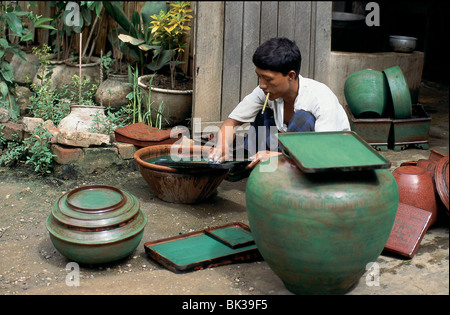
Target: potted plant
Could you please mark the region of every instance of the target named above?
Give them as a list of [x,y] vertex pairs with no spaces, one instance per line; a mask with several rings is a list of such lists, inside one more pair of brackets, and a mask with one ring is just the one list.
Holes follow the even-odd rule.
[[68,92],[66,96],[70,104],[70,114],[63,118],[59,123],[58,128],[82,132],[92,132],[92,127],[97,127],[95,119],[103,118],[105,107],[96,105],[94,99],[97,88],[97,84],[92,84],[88,78],[84,77],[82,78],[75,74],[72,78],[72,82],[71,87],[66,90]]
[[[190,5],[190,1],[178,1],[169,4],[170,8],[167,12],[161,11],[157,14],[152,16],[153,20],[150,27],[153,38],[152,45],[157,45],[158,47],[154,52],[153,61],[146,66],[151,70],[157,74],[155,76],[149,75],[140,76],[138,83],[141,88],[148,93],[151,88],[152,99],[157,103],[163,102],[166,106],[167,112],[165,115],[169,121],[168,126],[174,126],[184,122],[190,115],[192,111],[192,79],[187,78],[183,75],[177,76],[177,68],[182,62],[180,59],[188,43],[187,39],[190,29],[189,23],[192,19]],[[169,76],[162,72],[169,67]],[[150,79],[153,79],[153,85],[149,84]]]
[[[150,28],[154,38],[153,44],[158,45],[163,49],[153,58],[159,60],[164,57],[165,60],[169,59],[167,63],[169,65],[170,73],[170,78],[171,88],[175,90],[176,76],[176,67],[181,64],[180,58],[187,44],[186,38],[189,34],[190,28],[189,23],[193,17],[188,13],[192,12],[189,1],[178,1],[170,4],[170,10],[166,12],[162,11],[157,15],[153,15]],[[162,55],[163,52],[167,52],[165,56]]]
[[[113,109],[118,109],[128,104],[129,100],[126,96],[132,91],[129,85],[128,72],[128,63],[124,56],[120,48],[121,42],[118,38],[118,31],[117,29],[108,34],[108,39],[111,44],[112,48],[106,55],[101,55],[101,64],[100,68],[102,72],[100,75],[101,81],[96,94],[95,95],[95,102],[99,105],[103,106],[104,105]],[[103,80],[105,73],[106,75],[106,80]]]
[[162,11],[167,12],[167,6],[165,1],[147,1],[142,8],[140,12],[134,11],[130,20],[123,10],[121,2],[115,2],[105,1],[103,4],[106,11],[117,23],[119,26],[116,31],[118,37],[114,41],[110,40],[114,47],[118,38],[118,46],[121,52],[126,56],[128,60],[135,61],[130,63],[133,67],[143,71],[145,67],[153,59],[153,50],[160,48],[151,44],[153,38],[149,27],[152,20],[152,16]]
[[[82,1],[79,6],[80,14],[73,16],[80,18],[72,25],[68,25],[64,23],[63,31],[65,35],[65,39],[63,48],[64,52],[64,60],[65,66],[64,71],[58,72],[59,76],[54,80],[58,82],[54,85],[58,87],[71,84],[74,75],[79,75],[78,70],[80,66],[83,68],[84,76],[94,83],[98,86],[100,81],[99,77],[100,57],[94,57],[93,54],[97,39],[99,35],[99,22],[104,15],[104,11],[102,2],[96,1]],[[72,46],[77,36],[79,40],[79,54],[73,54]],[[64,21],[71,11],[69,11],[70,7],[64,7],[63,17]],[[86,29],[88,35],[86,38],[82,35]],[[70,34],[70,41],[68,37]]]

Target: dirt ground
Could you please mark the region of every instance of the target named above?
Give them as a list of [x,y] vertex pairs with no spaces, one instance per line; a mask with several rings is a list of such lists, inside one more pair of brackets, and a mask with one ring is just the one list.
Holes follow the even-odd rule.
[[[207,201],[194,205],[172,204],[159,200],[150,190],[138,171],[128,170],[113,172],[82,178],[65,180],[51,176],[45,177],[37,176],[20,167],[15,169],[0,168],[0,295],[72,295],[76,294],[87,295],[95,294],[146,295],[292,295],[264,261],[223,266],[181,274],[173,273],[149,259],[142,245],[147,242],[232,222],[248,223],[245,202],[246,179],[236,182],[224,181],[219,187],[216,194]],[[137,197],[148,220],[141,243],[129,257],[117,262],[99,266],[80,266],[80,286],[70,286],[66,284],[66,278],[71,270],[65,270],[69,261],[58,252],[52,244],[45,226],[45,222],[55,201],[63,194],[77,187],[91,184],[102,184],[124,189]],[[439,218],[439,222],[427,232],[414,259],[404,259],[383,253],[377,260],[380,270],[379,285],[373,285],[367,272],[348,295],[407,295],[412,294],[449,295],[449,251],[448,216],[444,215]],[[448,86],[428,83],[422,86],[420,101],[432,118],[430,137],[430,148],[448,155],[448,133],[449,119]],[[392,164],[392,169],[399,166],[402,162],[428,158],[430,150],[408,149],[398,152],[391,150],[382,153]]]

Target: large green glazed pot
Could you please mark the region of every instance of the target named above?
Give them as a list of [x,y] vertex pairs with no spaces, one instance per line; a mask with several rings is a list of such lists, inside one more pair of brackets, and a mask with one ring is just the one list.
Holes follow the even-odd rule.
[[91,185],[75,189],[62,196],[54,205],[46,223],[52,243],[61,254],[72,261],[85,264],[96,264],[112,262],[126,257],[132,253],[140,243],[147,220],[146,216],[141,210],[137,198],[125,191],[110,186],[96,185]]
[[278,164],[274,172],[262,172],[260,168],[270,161],[262,162],[252,172],[246,185],[246,203],[250,227],[258,249],[266,262],[284,283],[288,290],[296,294],[345,294],[355,285],[366,270],[366,264],[375,261],[382,251],[389,237],[394,221],[399,201],[397,184],[391,172],[386,169],[344,172],[327,172],[308,174],[303,173],[290,158],[283,156],[274,158]]
[[389,89],[386,78],[383,72],[369,69],[357,71],[348,76],[344,85],[344,92],[346,100],[354,116],[358,118],[378,118],[382,117],[386,110],[389,95]]

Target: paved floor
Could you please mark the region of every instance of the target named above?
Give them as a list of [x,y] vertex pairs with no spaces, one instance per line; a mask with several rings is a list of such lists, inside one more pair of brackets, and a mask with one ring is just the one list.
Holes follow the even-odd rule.
[[[171,204],[161,201],[148,190],[147,185],[138,172],[125,171],[113,174],[104,174],[76,180],[63,180],[56,178],[37,179],[23,171],[0,168],[0,294],[8,295],[89,294],[139,294],[194,295],[198,297],[205,294],[222,295],[292,295],[264,261],[230,265],[176,275],[149,259],[144,250],[143,243],[205,228],[237,221],[248,224],[245,203],[245,193],[246,179],[235,183],[224,181],[219,187],[216,195],[207,202],[194,205]],[[57,252],[50,241],[44,223],[55,200],[64,193],[76,187],[95,183],[111,185],[127,190],[139,199],[142,209],[148,218],[142,242],[131,256],[121,261],[101,266],[80,266],[79,286],[71,286],[66,281],[71,270],[65,270],[69,261]],[[416,294],[445,295],[449,293],[449,251],[448,218],[445,214],[426,234],[414,259],[403,259],[384,253],[376,261],[379,268],[379,283],[374,282],[366,272],[349,295],[395,295]],[[420,100],[432,118],[430,134],[430,148],[448,155],[448,121],[449,115],[448,88],[429,84],[422,87]],[[411,148],[400,152],[391,150],[382,153],[392,164],[392,170],[403,162],[427,158],[431,151]]]

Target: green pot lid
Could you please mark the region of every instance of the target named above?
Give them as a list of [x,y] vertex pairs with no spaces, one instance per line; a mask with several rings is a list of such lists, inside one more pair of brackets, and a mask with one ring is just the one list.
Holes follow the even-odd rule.
[[75,210],[86,213],[98,213],[111,211],[120,207],[126,202],[126,196],[120,190],[113,187],[103,186],[86,186],[70,191],[67,197],[66,202],[69,207]]
[[136,215],[140,208],[137,199],[129,193],[110,186],[96,185],[91,185],[75,189],[64,195],[53,205],[52,214],[59,222],[69,226],[85,228],[95,228],[110,227],[114,225],[118,225],[129,220]]
[[412,114],[412,104],[411,97],[408,85],[402,72],[399,66],[395,66],[382,71],[385,73],[389,87],[391,93],[394,110],[394,114],[396,119],[407,119],[411,118]]

